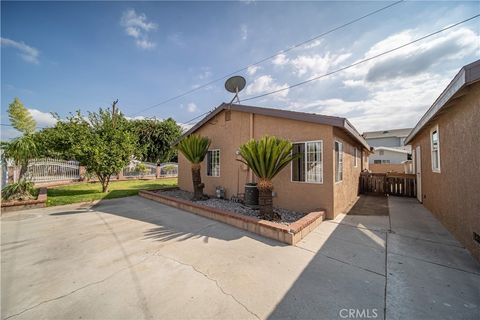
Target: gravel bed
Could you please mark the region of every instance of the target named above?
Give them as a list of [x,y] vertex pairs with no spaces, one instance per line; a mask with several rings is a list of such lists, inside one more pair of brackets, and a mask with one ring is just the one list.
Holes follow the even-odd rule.
[[[205,200],[195,201],[195,203],[232,212],[243,215],[252,217],[261,218],[259,214],[259,210],[255,210],[244,205],[240,203],[228,200],[213,198]],[[274,208],[274,212],[280,215],[281,219],[282,220],[277,222],[279,223],[287,225],[296,221],[305,216],[305,213],[297,212],[285,209],[279,208]],[[191,201],[193,194],[189,192],[177,189],[172,190],[160,190],[155,192],[160,193],[169,196],[186,200]]]

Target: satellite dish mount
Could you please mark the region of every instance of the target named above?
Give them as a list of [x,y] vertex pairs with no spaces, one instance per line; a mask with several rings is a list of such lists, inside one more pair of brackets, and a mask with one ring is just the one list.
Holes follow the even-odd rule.
[[225,88],[228,92],[235,93],[235,94],[233,98],[230,103],[230,104],[234,102],[235,98],[236,99],[238,104],[240,101],[238,94],[241,90],[243,90],[246,84],[246,79],[241,76],[233,76],[228,79],[225,83]]

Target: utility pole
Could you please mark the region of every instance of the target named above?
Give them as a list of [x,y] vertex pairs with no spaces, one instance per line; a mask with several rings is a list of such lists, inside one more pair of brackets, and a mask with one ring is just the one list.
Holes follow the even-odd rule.
[[116,106],[117,102],[118,104],[118,100],[117,98],[114,102],[113,100],[112,107],[112,122],[114,128],[115,126],[115,122]]

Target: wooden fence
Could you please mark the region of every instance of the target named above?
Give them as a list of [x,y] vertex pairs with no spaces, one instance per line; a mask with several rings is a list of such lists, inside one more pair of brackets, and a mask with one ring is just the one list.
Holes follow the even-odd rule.
[[361,173],[359,183],[359,193],[364,194],[393,195],[397,196],[416,197],[416,178],[414,174],[390,173],[373,173],[368,172],[364,173]]

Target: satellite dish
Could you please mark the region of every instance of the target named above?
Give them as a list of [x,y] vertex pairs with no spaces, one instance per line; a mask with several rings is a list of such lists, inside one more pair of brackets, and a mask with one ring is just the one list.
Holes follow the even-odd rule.
[[243,90],[246,84],[246,79],[241,76],[233,76],[228,79],[225,83],[225,89],[230,92],[235,94],[234,98],[232,99],[232,103],[237,97],[237,101],[240,102],[239,98],[238,97],[238,93],[242,90]]

